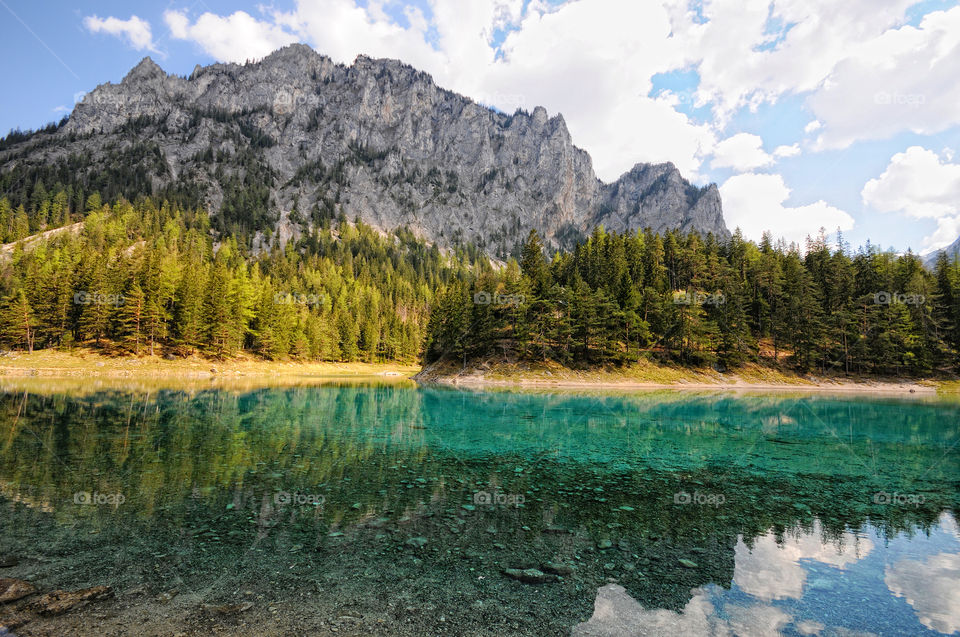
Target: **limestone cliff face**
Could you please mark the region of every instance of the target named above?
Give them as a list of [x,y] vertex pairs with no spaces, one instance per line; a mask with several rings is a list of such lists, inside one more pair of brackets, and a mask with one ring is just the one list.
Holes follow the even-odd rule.
[[[111,155],[139,144],[149,144],[150,177],[154,190],[190,180],[204,185],[203,200],[215,216],[233,200],[231,189],[253,170],[268,188],[269,223],[284,237],[300,231],[314,204],[387,230],[402,226],[443,245],[469,240],[496,253],[510,248],[532,228],[537,228],[551,245],[562,245],[602,223],[609,229],[679,229],[728,236],[717,187],[696,188],[683,179],[673,164],[639,164],[612,184],[597,180],[589,154],[574,146],[562,116],[549,117],[543,108],[506,116],[435,85],[430,76],[397,61],[360,57],[350,66],[339,65],[301,44],[278,50],[260,62],[246,65],[220,64],[196,68],[188,78],[168,75],[147,57],[118,84],[103,84],[86,96],[51,140],[30,139],[0,154],[0,171],[22,162],[33,165],[63,162],[71,155],[89,158],[85,170],[102,170]],[[246,213],[230,209],[234,219]],[[294,205],[301,214],[289,219]]]

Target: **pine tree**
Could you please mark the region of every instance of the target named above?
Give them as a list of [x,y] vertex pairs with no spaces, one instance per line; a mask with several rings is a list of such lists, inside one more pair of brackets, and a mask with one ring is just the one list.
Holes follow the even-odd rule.
[[36,323],[33,310],[28,301],[25,293],[22,289],[4,300],[0,315],[0,331],[5,341],[19,347],[25,348],[29,352],[33,352]]
[[138,281],[133,280],[123,297],[118,313],[119,328],[117,332],[124,346],[138,357],[143,337],[143,332],[145,313],[145,294]]

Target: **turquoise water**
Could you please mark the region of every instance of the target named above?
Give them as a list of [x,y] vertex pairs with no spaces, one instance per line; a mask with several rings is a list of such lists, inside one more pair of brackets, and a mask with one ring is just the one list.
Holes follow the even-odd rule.
[[[17,558],[0,576],[28,579],[44,590],[110,584],[116,597],[80,610],[79,633],[135,617],[144,634],[159,634],[174,625],[201,634],[217,623],[252,632],[267,625],[320,634],[333,628],[348,634],[615,634],[645,626],[655,634],[823,634],[933,635],[960,632],[960,542],[955,515],[960,499],[960,404],[942,400],[672,392],[606,395],[458,391],[392,383],[335,385],[241,392],[98,392],[85,395],[0,393],[0,555]],[[600,597],[618,620],[589,620]],[[210,606],[249,603],[241,614],[211,613]],[[25,635],[45,620],[38,619],[15,630]]]

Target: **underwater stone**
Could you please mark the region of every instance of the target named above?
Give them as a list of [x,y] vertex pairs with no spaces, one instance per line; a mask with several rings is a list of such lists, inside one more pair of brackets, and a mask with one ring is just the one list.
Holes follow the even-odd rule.
[[530,568],[528,569],[504,569],[504,574],[513,579],[527,583],[538,584],[543,583],[547,583],[556,581],[556,576],[545,573],[537,569]]

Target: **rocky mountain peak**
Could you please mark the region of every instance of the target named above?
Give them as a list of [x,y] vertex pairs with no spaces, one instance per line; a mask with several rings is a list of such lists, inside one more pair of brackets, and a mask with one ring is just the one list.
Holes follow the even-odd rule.
[[135,84],[139,82],[144,82],[157,79],[165,79],[167,75],[160,66],[155,63],[150,56],[145,57],[123,78],[122,83],[127,84]]
[[103,172],[124,172],[120,193],[129,198],[152,193],[181,193],[189,203],[210,209],[215,230],[286,238],[334,216],[358,217],[384,231],[405,225],[423,237],[446,246],[470,241],[495,254],[505,254],[534,227],[550,246],[560,246],[588,233],[600,222],[611,230],[676,229],[728,236],[716,187],[699,188],[686,181],[672,164],[638,164],[610,185],[595,176],[589,154],[574,145],[562,115],[550,116],[543,106],[509,115],[481,106],[468,98],[437,86],[429,75],[399,61],[358,56],[351,66],[340,65],[300,43],[276,50],[258,63],[199,65],[187,79],[166,73],[147,57],[118,84],[103,84],[87,95],[48,144],[25,141],[0,153],[0,170],[33,170],[60,166],[87,190]]

